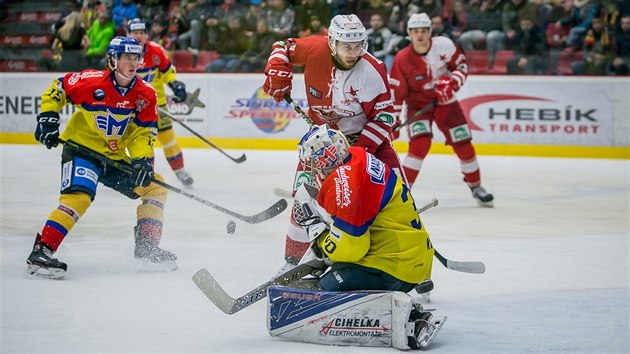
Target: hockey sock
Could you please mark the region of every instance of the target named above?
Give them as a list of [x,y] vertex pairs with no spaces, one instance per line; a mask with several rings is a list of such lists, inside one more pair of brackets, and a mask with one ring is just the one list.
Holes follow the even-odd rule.
[[88,194],[80,192],[74,193],[62,194],[59,199],[59,206],[51,212],[45,224],[41,233],[42,236],[41,241],[49,246],[55,252],[65,237],[75,225],[91,204],[91,198]]
[[177,141],[173,129],[167,129],[169,130],[160,131],[158,134],[158,140],[163,147],[164,153],[170,166],[172,170],[176,171],[184,168],[184,160],[181,147]]
[[430,149],[431,145],[431,137],[421,137],[412,140],[409,144],[409,152],[403,163],[403,170],[410,188],[415,181],[420,171],[422,164]]
[[468,141],[467,143],[461,144],[453,145],[453,149],[455,153],[458,157],[460,161],[461,170],[464,175],[464,180],[470,187],[474,187],[480,185],[480,172],[474,148],[472,144]]
[[[164,215],[163,211],[166,198],[166,191],[164,188],[153,183],[146,187],[137,188],[135,192],[141,196],[142,203],[137,208],[138,231],[140,235],[149,237],[159,243],[162,233],[162,224]],[[162,182],[163,178],[158,174],[154,177]]]

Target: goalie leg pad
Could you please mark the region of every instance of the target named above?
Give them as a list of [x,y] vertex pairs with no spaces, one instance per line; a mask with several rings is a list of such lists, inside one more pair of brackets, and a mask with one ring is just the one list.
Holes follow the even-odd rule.
[[271,336],[294,341],[330,345],[347,345],[381,347],[394,347],[400,349],[409,349],[406,328],[412,306],[411,296],[401,292],[380,291],[331,292],[308,289],[299,289],[281,286],[273,286],[268,289],[267,328]]

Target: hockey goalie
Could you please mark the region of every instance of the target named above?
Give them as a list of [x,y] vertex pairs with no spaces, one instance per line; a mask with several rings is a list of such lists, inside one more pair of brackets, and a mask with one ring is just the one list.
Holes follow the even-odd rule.
[[430,279],[434,250],[428,235],[416,211],[416,207],[410,192],[400,177],[390,168],[361,147],[350,147],[346,138],[341,132],[323,125],[314,127],[299,142],[299,157],[303,168],[317,180],[317,187],[303,184],[296,193],[293,211],[297,221],[307,230],[311,246],[299,264],[314,264],[313,279],[303,279],[286,287],[274,285],[268,289],[268,330],[271,336],[297,341],[322,344],[391,347],[403,350],[425,348],[431,343],[445,322],[446,316],[438,318],[407,294],[415,288],[420,292],[432,290],[432,283]]

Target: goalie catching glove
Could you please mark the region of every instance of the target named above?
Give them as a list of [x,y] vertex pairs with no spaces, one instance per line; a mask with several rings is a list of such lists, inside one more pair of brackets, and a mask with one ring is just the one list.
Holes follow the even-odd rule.
[[310,246],[302,258],[300,259],[299,264],[304,264],[313,260],[317,260],[321,262],[321,267],[311,272],[312,275],[319,276],[323,274],[331,263],[319,247],[318,240],[320,236],[329,234],[329,224],[332,220],[326,211],[319,207],[316,200],[319,189],[307,184],[302,184],[296,192],[293,209],[293,214],[296,222],[303,227],[304,227],[307,233]]
[[263,88],[264,92],[273,97],[276,102],[281,102],[284,98],[285,95],[290,95],[292,87],[292,82],[293,76],[291,64],[276,64],[268,64],[265,70],[266,79]]

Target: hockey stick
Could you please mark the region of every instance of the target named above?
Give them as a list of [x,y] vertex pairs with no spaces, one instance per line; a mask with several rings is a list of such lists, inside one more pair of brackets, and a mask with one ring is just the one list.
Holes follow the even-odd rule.
[[304,112],[300,106],[295,103],[291,97],[288,94],[284,96],[284,99],[307,123],[311,126],[315,125],[315,124],[311,118]]
[[221,310],[227,314],[233,314],[245,308],[266,297],[268,288],[275,285],[288,285],[300,279],[309,274],[316,268],[307,262],[299,265],[292,269],[282,274],[275,277],[238,298],[234,298],[227,294],[225,291],[215,279],[205,268],[198,271],[193,277],[193,281],[202,292]]
[[159,112],[167,116],[179,124],[190,132],[215,149],[236,163],[243,163],[246,159],[246,155],[244,154],[236,159],[228,154],[222,149],[208,140],[181,121],[175,117],[167,111],[159,107]]
[[412,117],[408,119],[400,125],[399,126],[395,128],[395,130],[399,130],[405,126],[409,125],[410,124],[418,117],[434,107],[437,103],[437,100],[434,100],[415,113]]
[[[251,224],[257,224],[272,218],[278,215],[287,208],[288,204],[285,199],[281,199],[265,210],[254,215],[249,216],[238,213],[206,200],[156,179],[152,179],[151,182],[161,186],[171,191],[189,198],[215,209],[221,212]],[[131,175],[136,172],[130,165],[118,161],[112,160],[107,157],[75,143],[71,141],[66,141],[58,139],[59,142],[74,149],[84,155],[88,156]]]
[[[448,259],[443,256],[434,248],[434,255],[440,262],[445,267],[452,270],[457,271],[476,274],[481,274],[485,273],[485,266],[483,262],[475,261],[468,262],[454,261]],[[433,198],[431,202],[417,209],[416,212],[419,214],[429,209],[438,205],[438,198]]]

